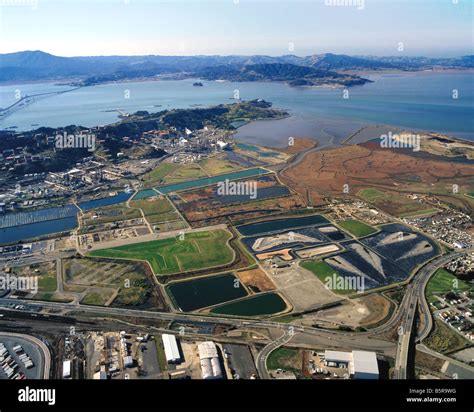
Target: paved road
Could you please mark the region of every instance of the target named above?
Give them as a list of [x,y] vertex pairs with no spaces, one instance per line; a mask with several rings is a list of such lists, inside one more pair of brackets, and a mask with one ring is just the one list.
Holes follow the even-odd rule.
[[421,269],[413,278],[412,282],[407,288],[406,293],[398,311],[402,321],[399,330],[399,338],[397,346],[397,353],[395,365],[395,379],[407,379],[408,357],[410,349],[410,342],[412,338],[414,320],[418,306],[420,307],[420,315],[423,319],[422,325],[422,329],[417,331],[415,338],[416,341],[421,341],[429,335],[433,325],[432,315],[425,294],[426,285],[431,277],[437,270],[445,265],[450,261],[472,251],[471,249],[440,256],[434,259]]
[[276,349],[281,346],[289,342],[294,336],[293,330],[290,331],[286,330],[281,337],[267,345],[262,350],[258,355],[256,359],[256,364],[257,370],[261,379],[270,379],[270,377],[266,364],[267,359],[269,354]]
[[[370,350],[388,353],[396,348],[394,344],[377,336],[391,329],[402,319],[405,323],[412,324],[416,308],[416,302],[426,302],[424,296],[424,289],[430,277],[438,268],[467,251],[440,256],[419,271],[408,288],[403,300],[398,309],[389,321],[383,325],[365,332],[359,332],[353,333],[334,330],[334,331],[311,328],[304,328],[271,321],[209,316],[179,313],[149,312],[151,311],[103,307],[84,306],[52,302],[34,302],[30,300],[12,299],[0,299],[0,306],[5,306],[9,304],[22,304],[34,308],[52,309],[65,312],[78,312],[96,316],[105,316],[109,315],[171,321],[209,322],[232,326],[238,328],[270,328],[279,329],[285,332],[281,338],[265,347],[263,355],[259,356],[258,367],[261,376],[266,376],[262,368],[268,354],[277,347],[290,342],[291,338],[287,340],[289,331],[295,332],[291,344],[304,344],[325,347]],[[418,336],[423,337],[432,328],[427,320],[431,320],[431,314],[428,307],[422,310],[426,319],[423,330]],[[398,352],[402,359],[398,362],[399,368],[405,367],[408,351],[405,352],[405,347],[400,347]]]

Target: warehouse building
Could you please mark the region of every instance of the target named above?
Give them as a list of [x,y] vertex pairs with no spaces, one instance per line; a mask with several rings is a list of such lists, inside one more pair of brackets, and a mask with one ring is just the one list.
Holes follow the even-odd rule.
[[351,374],[356,379],[379,379],[379,373],[377,360],[375,352],[359,351],[352,351],[353,358]]
[[355,379],[379,379],[379,373],[376,352],[361,351],[343,352],[339,351],[325,350],[325,365],[332,367],[339,367],[343,366],[348,369],[351,377]]
[[217,348],[214,342],[210,341],[206,341],[198,345],[198,349],[199,353],[202,376],[203,379],[222,379],[223,377],[222,371],[221,367],[218,353]]
[[71,378],[71,360],[67,360],[63,362],[63,379],[67,379]]
[[166,359],[168,363],[180,363],[181,357],[175,335],[167,334],[162,334],[162,338]]

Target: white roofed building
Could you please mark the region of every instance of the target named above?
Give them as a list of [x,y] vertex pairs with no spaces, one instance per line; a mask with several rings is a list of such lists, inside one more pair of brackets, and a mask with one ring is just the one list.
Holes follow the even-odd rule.
[[71,378],[71,360],[68,360],[63,362],[63,379],[67,379]]
[[222,379],[223,377],[222,371],[221,367],[218,353],[217,348],[214,342],[210,341],[206,341],[198,345],[198,348],[200,360],[202,375],[202,379]]
[[351,369],[351,374],[353,374],[354,379],[379,379],[379,373],[377,360],[375,352],[362,351],[358,351],[354,350],[352,353],[353,359],[353,372]]
[[334,363],[339,367],[340,364],[344,364],[349,371],[349,375],[355,379],[379,379],[379,373],[376,352],[362,351],[355,350],[351,352],[344,352],[340,351],[326,350],[324,358],[325,360],[325,364]]
[[181,361],[181,357],[177,343],[175,335],[167,334],[163,334],[162,339],[164,348],[166,359],[168,363],[178,363]]

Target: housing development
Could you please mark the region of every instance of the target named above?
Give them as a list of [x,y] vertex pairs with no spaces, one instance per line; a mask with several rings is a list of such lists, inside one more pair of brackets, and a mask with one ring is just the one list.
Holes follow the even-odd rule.
[[[287,148],[270,148],[236,142],[231,128],[219,128],[207,120],[201,129],[180,128],[161,123],[159,128],[117,139],[135,143],[108,157],[101,156],[103,142],[98,140],[98,151],[76,162],[72,169],[59,173],[20,175],[13,173],[22,165],[17,163],[3,186],[0,257],[3,269],[1,306],[2,324],[9,333],[2,334],[2,378],[14,379],[44,376],[67,379],[301,379],[387,379],[472,377],[473,307],[471,279],[474,259],[472,228],[472,145],[441,135],[423,133],[421,153],[380,147],[375,140],[321,151],[310,139],[296,138]],[[454,163],[445,152],[463,150],[467,161]],[[23,363],[15,350],[19,345],[31,362]],[[158,153],[147,161],[136,152],[154,151]],[[203,116],[201,109],[188,109],[186,117]],[[253,101],[247,104],[270,110],[270,103]],[[23,140],[26,134],[13,132],[6,138]],[[139,114],[122,122],[142,122]],[[450,194],[448,185],[456,185],[460,190]],[[406,164],[410,172],[394,174]],[[16,334],[19,325],[31,333]],[[28,154],[29,145],[14,150]],[[38,338],[47,344],[40,347],[33,342]],[[442,151],[444,156],[427,154]]]

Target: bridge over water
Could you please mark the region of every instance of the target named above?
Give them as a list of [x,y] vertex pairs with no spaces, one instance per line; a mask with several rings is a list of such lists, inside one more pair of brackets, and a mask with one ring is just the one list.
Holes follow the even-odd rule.
[[26,95],[16,101],[16,102],[5,108],[0,108],[0,120],[2,120],[13,113],[17,111],[27,107],[36,102],[43,99],[66,93],[79,89],[81,87],[76,87],[66,90],[53,92],[41,93],[30,95]]

